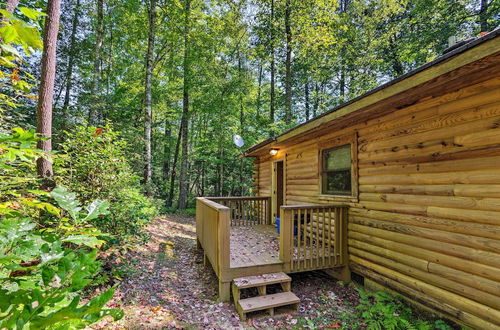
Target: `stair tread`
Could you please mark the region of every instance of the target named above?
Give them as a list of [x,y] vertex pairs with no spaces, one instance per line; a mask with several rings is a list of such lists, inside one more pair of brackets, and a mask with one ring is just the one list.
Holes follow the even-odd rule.
[[248,298],[240,300],[239,304],[241,308],[244,313],[261,310],[269,308],[284,306],[292,304],[296,304],[300,302],[300,300],[294,293],[290,292],[283,292],[279,293],[267,295]]
[[282,272],[276,272],[278,273],[273,273],[244,277],[237,278],[233,280],[236,287],[240,289],[253,287],[274,284],[279,283],[290,282],[291,278],[286,274]]

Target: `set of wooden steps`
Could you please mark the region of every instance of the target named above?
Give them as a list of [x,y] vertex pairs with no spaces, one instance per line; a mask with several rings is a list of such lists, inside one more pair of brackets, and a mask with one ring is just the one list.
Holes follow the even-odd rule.
[[[291,278],[286,274],[282,272],[274,273],[237,278],[233,280],[232,287],[232,291],[235,305],[242,321],[246,320],[246,314],[253,311],[267,310],[271,316],[274,316],[274,308],[285,306],[291,306],[296,309],[300,300],[295,294],[291,292]],[[241,290],[254,287],[257,288],[259,296],[244,299],[240,299]],[[272,294],[266,294],[267,286],[273,284],[280,284],[283,292]]]

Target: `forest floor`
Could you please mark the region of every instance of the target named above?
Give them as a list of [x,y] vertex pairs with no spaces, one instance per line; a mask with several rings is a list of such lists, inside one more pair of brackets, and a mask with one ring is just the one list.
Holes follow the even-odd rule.
[[358,294],[352,287],[344,286],[321,272],[315,272],[293,275],[292,290],[301,300],[298,312],[272,317],[262,314],[251,315],[246,322],[241,322],[232,303],[217,303],[217,279],[212,269],[203,265],[203,253],[196,248],[194,216],[166,215],[155,219],[148,227],[149,239],[146,243],[128,250],[124,256],[118,260],[125,274],[117,288],[113,299],[107,306],[121,308],[126,312],[123,319],[113,323],[106,319],[93,327],[97,329],[190,328],[228,329],[293,328],[303,327],[320,328],[337,328],[352,322],[350,318],[358,302]]

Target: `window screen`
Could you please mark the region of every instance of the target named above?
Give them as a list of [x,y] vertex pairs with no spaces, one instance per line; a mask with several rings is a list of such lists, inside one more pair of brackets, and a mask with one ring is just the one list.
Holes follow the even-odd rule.
[[322,194],[341,195],[351,195],[351,147],[350,144],[330,149],[324,150],[322,156]]

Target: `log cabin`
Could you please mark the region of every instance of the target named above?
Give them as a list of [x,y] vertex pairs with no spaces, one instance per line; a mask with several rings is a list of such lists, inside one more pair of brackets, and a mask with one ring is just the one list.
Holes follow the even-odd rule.
[[[212,266],[219,279],[219,291],[222,300],[229,300],[231,287],[237,310],[243,316],[257,309],[268,309],[272,314],[273,308],[298,302],[290,287],[290,278],[285,274],[321,269],[344,281],[355,280],[368,288],[400,294],[411,303],[465,326],[481,329],[500,329],[500,31],[496,30],[450,51],[435,60],[288,131],[250,147],[243,156],[254,158],[254,197],[197,198],[197,245],[203,249],[206,262]],[[249,285],[259,287],[259,297],[240,300],[240,291]],[[282,296],[265,295],[268,283],[282,283]],[[279,234],[271,226],[278,222]]]

